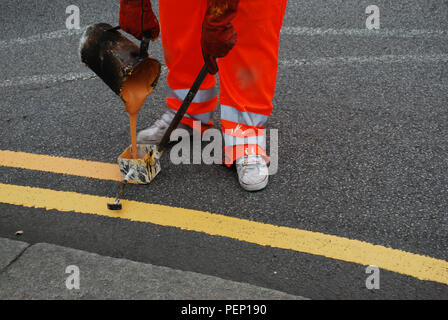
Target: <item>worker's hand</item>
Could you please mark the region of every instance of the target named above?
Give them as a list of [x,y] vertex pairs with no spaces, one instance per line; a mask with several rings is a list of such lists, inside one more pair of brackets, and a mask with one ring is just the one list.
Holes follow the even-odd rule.
[[225,57],[235,45],[237,40],[237,35],[233,25],[231,22],[236,16],[239,0],[207,0],[207,9],[202,28],[202,32],[201,43],[204,60],[208,67],[209,73],[214,74],[218,72],[217,60],[215,59]]
[[141,41],[143,33],[144,34],[154,41],[158,38],[160,31],[159,23],[156,16],[153,11],[150,0],[120,0],[119,24],[121,28]]

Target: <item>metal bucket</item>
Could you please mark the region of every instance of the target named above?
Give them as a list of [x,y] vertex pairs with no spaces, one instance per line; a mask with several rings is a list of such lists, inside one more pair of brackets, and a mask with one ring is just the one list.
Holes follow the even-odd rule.
[[136,68],[154,68],[155,72],[151,74],[148,80],[152,87],[156,87],[161,71],[161,64],[155,59],[149,56],[147,51],[149,40],[143,40],[140,48],[118,31],[118,27],[115,28],[108,24],[100,23],[88,27],[81,38],[79,51],[82,63],[83,62],[94,72],[118,95],[122,98],[121,91],[126,80]]

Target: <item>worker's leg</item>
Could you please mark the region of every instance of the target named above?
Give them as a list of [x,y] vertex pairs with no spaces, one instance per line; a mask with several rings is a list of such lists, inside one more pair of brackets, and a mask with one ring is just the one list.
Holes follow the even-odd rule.
[[[165,59],[168,70],[167,80],[170,92],[166,99],[167,106],[173,110],[177,111],[202,67],[204,63],[202,55],[200,38],[201,40],[202,22],[205,14],[206,6],[206,0],[163,0],[159,2],[159,13],[161,29],[161,35]],[[208,75],[201,87],[182,122],[192,127],[194,119],[202,122],[203,131],[212,125],[211,119],[212,114],[217,105],[216,77]]]
[[287,2],[287,0],[240,0],[237,17],[233,20],[238,37],[237,43],[228,56],[219,60],[219,74],[221,90],[220,99],[222,128],[225,140],[226,163],[229,165],[242,156],[250,154],[260,154],[265,155],[266,141],[264,130],[268,119],[272,111],[272,100],[274,96],[278,64],[279,37]]

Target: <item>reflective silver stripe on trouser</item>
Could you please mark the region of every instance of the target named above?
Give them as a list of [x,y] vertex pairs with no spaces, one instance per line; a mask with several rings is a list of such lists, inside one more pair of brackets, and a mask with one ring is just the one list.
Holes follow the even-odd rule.
[[[211,89],[205,90],[199,90],[193,100],[193,103],[202,103],[207,102],[217,97],[218,92],[215,86]],[[185,117],[200,121],[205,124],[210,122],[214,112],[207,112],[209,113],[204,113],[193,115],[186,113]],[[183,101],[187,95],[190,89],[179,89],[175,90],[171,89],[167,97],[168,98],[175,99]]]
[[264,150],[266,150],[266,139],[265,130],[263,130],[264,134],[263,136],[253,136],[244,138],[232,136],[224,132],[223,134],[224,136],[225,146],[246,145],[251,144],[260,146]]
[[194,120],[200,121],[200,122],[204,124],[208,124],[211,120],[213,115],[213,112],[208,112],[210,113],[205,113],[194,115],[185,114],[184,116],[187,118],[191,118]]
[[242,112],[235,108],[225,105],[221,105],[221,120],[225,120],[233,122],[250,126],[259,127],[264,127],[269,117],[267,116],[250,112]]

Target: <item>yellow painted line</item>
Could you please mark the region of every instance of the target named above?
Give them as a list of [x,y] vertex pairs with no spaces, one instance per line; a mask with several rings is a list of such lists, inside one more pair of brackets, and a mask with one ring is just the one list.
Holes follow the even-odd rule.
[[291,250],[364,265],[374,265],[387,270],[425,280],[448,284],[448,262],[433,258],[355,240],[314,232],[286,227],[282,227],[204,212],[153,204],[122,200],[123,210],[119,212],[109,211],[105,205],[115,199],[78,193],[4,184],[0,184],[0,203],[29,207],[43,208],[47,210],[56,210],[64,212],[75,212],[85,214],[91,214],[134,221],[150,223],[157,225],[204,233],[209,235],[226,237],[259,245]]
[[35,154],[5,150],[0,150],[0,166],[19,168],[24,169],[41,171],[78,176],[103,180],[122,181],[118,164],[107,163],[84,160],[77,159]]

